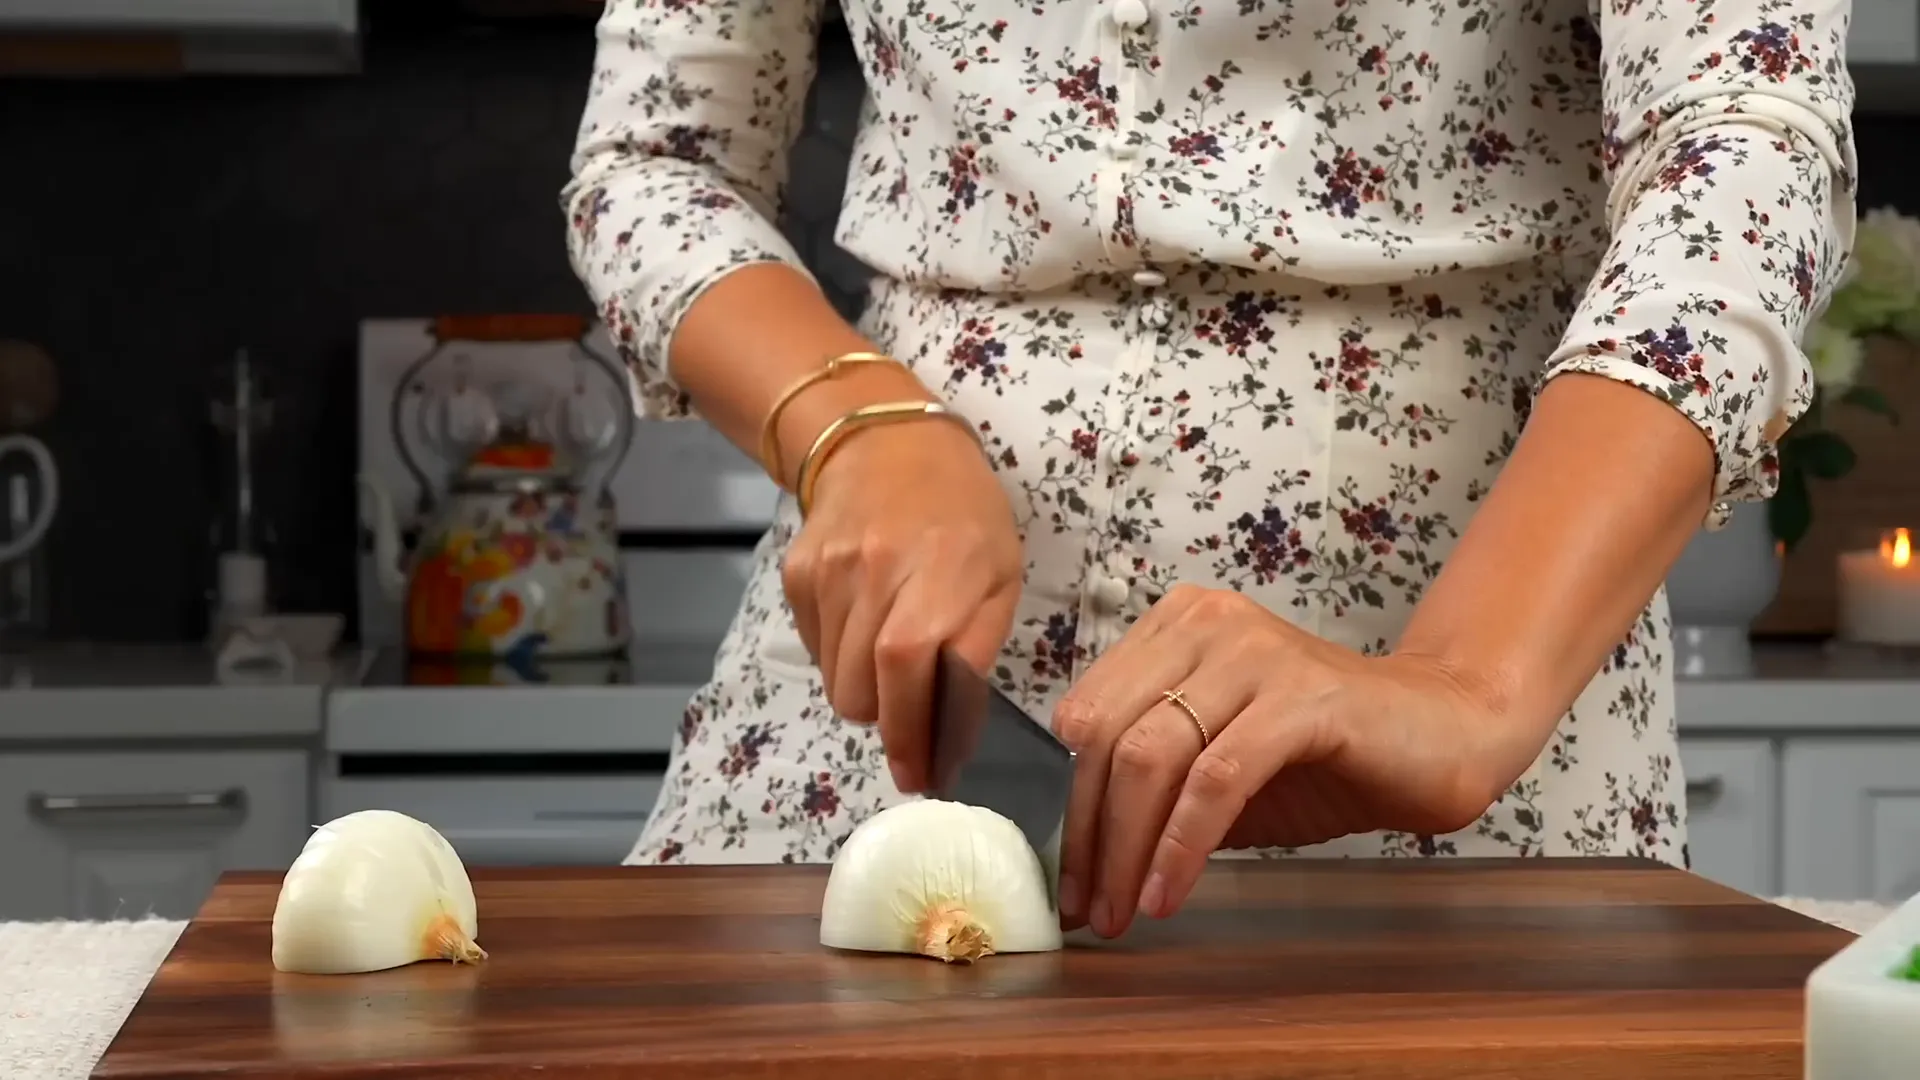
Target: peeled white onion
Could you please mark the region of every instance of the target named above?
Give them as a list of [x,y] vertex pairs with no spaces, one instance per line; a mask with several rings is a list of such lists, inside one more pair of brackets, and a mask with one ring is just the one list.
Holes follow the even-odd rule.
[[1013,821],[983,807],[938,800],[921,800],[890,807],[857,826],[835,858],[822,904],[820,942],[827,947],[858,951],[919,954],[947,961],[969,962],[994,953],[1048,952],[1062,948],[1062,936],[1043,864]]
[[471,964],[487,957],[477,943],[477,907],[469,877],[454,848],[430,825],[394,811],[366,810],[345,815],[317,828],[286,874],[277,901],[272,928],[272,958],[275,968],[289,973],[326,974],[378,971],[436,958]]

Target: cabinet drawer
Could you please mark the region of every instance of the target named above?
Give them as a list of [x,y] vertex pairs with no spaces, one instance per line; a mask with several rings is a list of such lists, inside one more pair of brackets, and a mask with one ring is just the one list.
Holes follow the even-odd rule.
[[1754,895],[1769,896],[1778,893],[1779,808],[1780,802],[1776,748],[1769,739],[1681,738],[1680,751],[1686,775],[1689,843],[1693,870],[1704,877]]
[[244,869],[284,869],[300,851],[310,824],[309,757],[303,750],[237,751],[24,753],[0,757],[0,851],[25,854],[25,864],[0,880],[0,919],[127,919],[154,915],[171,919],[191,919],[222,871]]
[[386,779],[332,778],[323,787],[323,805],[327,819],[362,809],[386,809],[408,814],[430,824],[443,834],[469,865],[618,865],[637,839],[663,784],[660,774],[626,774],[615,776],[489,776]]
[[1786,809],[1783,844],[1784,888],[1791,895],[1838,900],[1864,900],[1898,905],[1920,892],[1920,736],[1793,738],[1786,743],[1782,768]]

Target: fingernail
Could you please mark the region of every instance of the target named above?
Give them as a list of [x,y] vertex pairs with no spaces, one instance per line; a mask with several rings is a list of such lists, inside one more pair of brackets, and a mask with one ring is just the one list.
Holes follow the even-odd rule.
[[892,781],[897,791],[903,794],[912,794],[911,778],[904,764],[897,761],[889,761],[889,767]]
[[1105,895],[1101,895],[1094,898],[1091,923],[1096,933],[1105,936],[1110,934],[1113,923],[1110,905]]
[[1162,874],[1155,872],[1149,876],[1142,891],[1138,907],[1139,914],[1149,917],[1158,918],[1166,898],[1166,882]]
[[1069,874],[1063,874],[1059,882],[1059,900],[1062,913],[1073,918],[1079,918],[1083,913],[1082,908],[1085,898],[1080,885],[1076,878]]

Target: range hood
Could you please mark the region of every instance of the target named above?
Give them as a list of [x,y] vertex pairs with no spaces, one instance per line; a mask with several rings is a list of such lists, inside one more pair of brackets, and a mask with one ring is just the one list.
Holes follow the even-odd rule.
[[0,74],[89,76],[211,74],[340,74],[359,70],[360,0],[0,0]]

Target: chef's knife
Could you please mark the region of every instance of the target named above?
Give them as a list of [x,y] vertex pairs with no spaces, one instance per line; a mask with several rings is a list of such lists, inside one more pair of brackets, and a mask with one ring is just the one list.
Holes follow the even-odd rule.
[[951,651],[943,650],[937,665],[931,730],[932,794],[939,798],[981,806],[999,813],[1018,826],[1045,867],[1057,908],[1060,842],[1074,773],[1074,755],[1054,736]]

